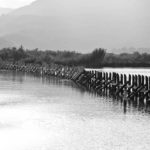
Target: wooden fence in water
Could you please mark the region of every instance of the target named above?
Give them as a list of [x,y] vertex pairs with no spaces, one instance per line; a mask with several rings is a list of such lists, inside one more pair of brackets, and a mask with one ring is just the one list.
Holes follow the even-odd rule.
[[2,65],[1,63],[0,68],[0,69],[9,70],[21,71],[24,72],[37,73],[41,75],[46,75],[53,76],[61,78],[69,79],[79,84],[88,89],[93,90],[98,93],[102,93],[103,92],[107,94],[119,96],[122,96],[126,100],[138,99],[139,101],[148,103],[150,100],[150,77],[142,75],[132,75],[120,74],[113,72],[112,73],[93,71],[87,71],[83,69],[76,67],[67,67],[59,65],[54,65],[50,67],[39,67],[31,65],[26,66],[24,65],[3,64]]
[[144,101],[149,102],[150,100],[150,77],[142,75],[133,75],[129,74],[129,75],[124,74],[120,74],[113,72],[112,73],[93,71],[84,71],[73,80],[78,83],[79,83],[84,86],[97,92],[98,93],[104,92],[107,94],[109,94],[117,96],[121,96],[128,100],[138,99],[140,101]]

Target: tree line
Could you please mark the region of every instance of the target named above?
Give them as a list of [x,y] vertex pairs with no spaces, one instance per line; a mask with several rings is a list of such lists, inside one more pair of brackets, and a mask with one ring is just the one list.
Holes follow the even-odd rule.
[[134,53],[122,53],[120,54],[108,53],[107,54],[105,49],[99,48],[94,49],[91,53],[84,54],[75,52],[76,51],[55,51],[49,50],[43,51],[36,49],[32,50],[24,49],[22,45],[21,47],[17,48],[16,47],[8,48],[4,48],[0,50],[0,62],[3,62],[15,64],[20,64],[29,65],[29,64],[41,66],[48,66],[52,64],[56,64],[70,66],[81,66],[89,68],[113,67],[150,67],[150,54],[146,53],[132,52]]
[[16,47],[8,48],[4,48],[0,50],[0,62],[4,62],[8,63],[17,64],[29,65],[29,64],[41,66],[47,66],[52,64],[56,64],[70,66],[81,66],[91,68],[97,68],[102,67],[102,63],[104,59],[106,52],[106,50],[104,49],[98,48],[94,50],[93,51],[93,52],[85,54],[78,53],[74,51],[55,51],[49,50],[43,51],[36,49],[32,50],[24,49],[22,45],[21,47],[17,48]]
[[150,67],[150,54],[146,53],[144,53],[134,52],[130,54],[128,53],[123,53],[119,54],[107,53],[105,56],[103,63],[103,67]]

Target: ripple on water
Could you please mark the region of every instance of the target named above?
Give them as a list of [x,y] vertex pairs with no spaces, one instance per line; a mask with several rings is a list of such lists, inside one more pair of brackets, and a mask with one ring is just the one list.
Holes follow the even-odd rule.
[[150,144],[149,140],[150,138],[150,119],[149,114],[139,111],[136,107],[128,106],[126,114],[124,112],[123,104],[119,101],[114,101],[110,98],[106,98],[94,95],[78,88],[69,81],[63,81],[51,78],[43,78],[30,75],[20,74],[14,74],[12,78],[12,73],[6,72],[0,74],[0,82],[1,83],[0,98],[0,149],[5,150],[72,150],[125,150],[149,150]]

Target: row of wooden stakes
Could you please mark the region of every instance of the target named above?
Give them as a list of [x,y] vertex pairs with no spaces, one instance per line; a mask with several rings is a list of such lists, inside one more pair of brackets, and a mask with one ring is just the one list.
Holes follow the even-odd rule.
[[126,100],[131,100],[137,98],[141,101],[147,101],[147,103],[150,99],[150,77],[142,75],[134,75],[128,74],[130,75],[123,74],[119,74],[114,72],[112,73],[93,71],[85,71],[85,70],[81,73],[76,73],[75,79],[74,77],[73,79],[74,81],[82,85],[99,93],[104,92],[111,94],[111,95],[120,96],[124,97]]
[[148,102],[150,99],[150,77],[141,75],[133,75],[129,74],[129,75],[124,74],[120,74],[113,72],[111,73],[95,71],[88,71],[85,69],[78,67],[68,67],[59,65],[55,65],[48,67],[41,67],[33,65],[24,65],[4,64],[0,64],[0,69],[9,70],[21,71],[24,72],[37,73],[41,75],[48,75],[72,80],[86,88],[91,89],[98,93],[105,92],[114,95],[123,96],[126,100],[130,100],[136,98],[137,98],[141,101],[145,101],[144,100]]

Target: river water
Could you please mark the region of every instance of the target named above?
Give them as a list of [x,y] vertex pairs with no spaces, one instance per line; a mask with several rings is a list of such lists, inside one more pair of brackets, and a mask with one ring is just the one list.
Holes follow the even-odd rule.
[[111,68],[107,67],[109,68],[95,69],[86,69],[89,70],[93,70],[107,72],[116,72],[120,74],[124,74],[129,75],[130,74],[135,75],[133,74],[140,75],[150,76],[150,68]]
[[100,96],[81,88],[70,81],[47,77],[41,77],[23,73],[1,71],[0,74],[0,150],[135,150],[149,150],[150,146],[150,116],[147,110],[138,105],[127,105],[126,108],[120,100],[113,99],[110,97]]

